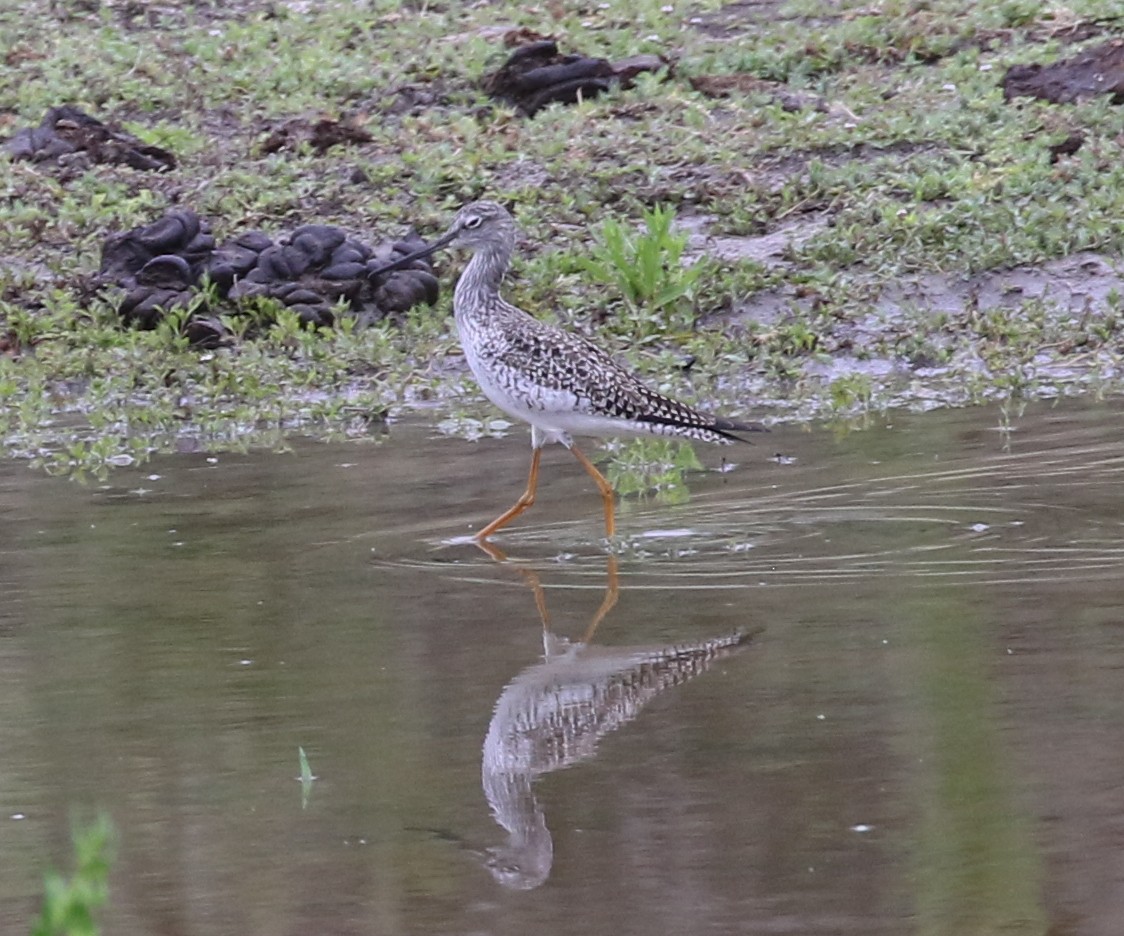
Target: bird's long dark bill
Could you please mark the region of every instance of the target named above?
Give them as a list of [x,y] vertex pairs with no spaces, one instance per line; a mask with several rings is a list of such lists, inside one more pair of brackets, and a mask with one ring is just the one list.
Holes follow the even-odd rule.
[[450,231],[440,237],[426,247],[392,261],[368,273],[369,279],[391,272],[405,268],[415,261],[429,256],[447,246],[454,238],[457,232]]

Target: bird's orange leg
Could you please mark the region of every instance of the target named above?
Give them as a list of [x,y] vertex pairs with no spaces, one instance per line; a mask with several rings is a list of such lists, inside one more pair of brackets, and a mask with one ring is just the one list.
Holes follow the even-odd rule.
[[609,538],[614,536],[615,529],[614,490],[609,483],[593,464],[576,446],[570,445],[569,449],[579,461],[594,480],[602,496],[604,508],[606,533]]
[[532,458],[527,487],[524,492],[512,507],[477,533],[474,538],[478,542],[485,540],[495,532],[528,509],[534,503],[542,448],[534,448]]

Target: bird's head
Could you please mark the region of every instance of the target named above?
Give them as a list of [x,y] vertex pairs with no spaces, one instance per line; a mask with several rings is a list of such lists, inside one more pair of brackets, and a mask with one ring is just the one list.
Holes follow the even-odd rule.
[[510,213],[499,203],[488,201],[478,201],[469,204],[460,209],[449,228],[435,243],[450,247],[463,247],[475,250],[483,248],[502,248],[513,243],[515,236],[515,223]]
[[446,248],[466,248],[474,251],[490,250],[510,255],[514,247],[516,228],[512,215],[501,204],[490,201],[476,201],[461,208],[448,229],[439,237],[424,248],[406,256],[400,257],[374,271],[371,276],[376,276],[406,267],[411,263]]

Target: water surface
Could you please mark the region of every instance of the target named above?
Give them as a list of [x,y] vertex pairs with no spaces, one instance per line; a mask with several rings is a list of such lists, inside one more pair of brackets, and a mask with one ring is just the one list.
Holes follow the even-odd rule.
[[[785,427],[741,450],[698,449],[711,469],[726,455],[736,467],[695,476],[688,504],[628,503],[620,516],[619,599],[587,645],[581,642],[604,599],[614,564],[600,539],[600,500],[582,469],[559,447],[546,451],[539,502],[499,540],[512,561],[500,563],[460,540],[511,503],[523,485],[529,452],[523,434],[471,443],[440,438],[424,423],[397,424],[380,443],[298,444],[292,453],[168,457],[89,486],[0,465],[0,932],[27,932],[47,864],[70,865],[69,816],[106,809],[120,833],[103,931],[114,934],[508,933],[1114,934],[1124,918],[1124,456],[1120,448],[1121,406],[1068,405],[1033,409],[1003,432],[992,409],[925,415],[846,435]],[[297,748],[303,745],[317,778],[303,807]],[[533,585],[537,579],[551,623],[545,635]]]

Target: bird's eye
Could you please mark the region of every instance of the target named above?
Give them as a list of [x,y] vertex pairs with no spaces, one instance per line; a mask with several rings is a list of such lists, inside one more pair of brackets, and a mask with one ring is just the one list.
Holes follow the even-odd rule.
[[466,219],[464,226],[467,228],[472,229],[479,227],[482,222],[482,218],[479,216],[472,216]]

